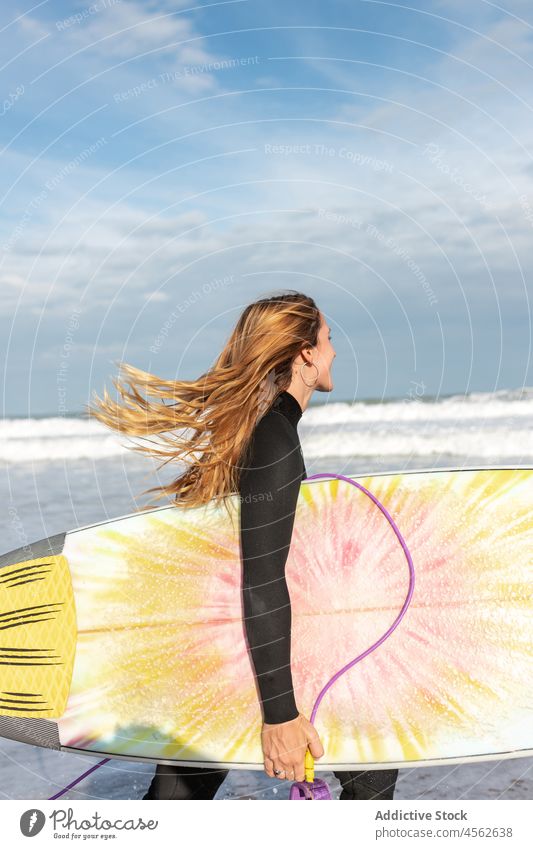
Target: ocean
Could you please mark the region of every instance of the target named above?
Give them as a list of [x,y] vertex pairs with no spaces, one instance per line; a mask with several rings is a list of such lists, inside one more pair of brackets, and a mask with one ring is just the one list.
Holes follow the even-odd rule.
[[[298,428],[308,476],[323,472],[351,475],[414,469],[533,466],[533,387],[434,398],[417,396],[415,385],[406,399],[315,402],[304,412]],[[5,508],[0,518],[2,553],[63,531],[131,513],[155,499],[153,493],[143,495],[141,491],[167,482],[181,472],[179,467],[160,466],[161,461],[132,452],[131,447],[144,441],[115,433],[77,413],[63,416],[7,417],[0,423],[0,456],[4,466],[1,486]],[[531,799],[533,795],[533,757],[489,761],[471,764],[400,769],[395,792],[396,799]],[[7,799],[47,799],[100,759],[54,752],[0,738],[0,795]],[[61,798],[128,799],[141,798],[150,782],[154,766],[113,759]],[[282,799],[288,796],[289,783],[271,779],[261,771],[232,770],[218,791],[216,799]],[[341,790],[333,774],[316,770],[317,775],[328,780],[336,798]]]

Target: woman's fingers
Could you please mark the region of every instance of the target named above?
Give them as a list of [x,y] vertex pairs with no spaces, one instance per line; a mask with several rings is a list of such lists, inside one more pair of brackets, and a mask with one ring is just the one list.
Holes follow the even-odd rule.
[[[275,761],[265,756],[264,759],[264,767],[266,774],[270,777],[280,780],[295,780],[296,773],[298,772],[298,766],[294,764],[283,764],[282,762]],[[302,769],[302,778],[304,773]],[[279,774],[275,774],[277,770]]]
[[300,762],[295,766],[294,775],[296,781],[303,781],[305,778],[305,768],[304,763]]
[[[296,764],[292,763],[285,762],[279,761],[281,762],[274,762],[273,770],[274,772],[274,777],[275,777],[281,780],[287,780],[291,781],[295,779],[297,768]],[[276,770],[280,770],[280,774],[276,774]]]
[[280,774],[279,774],[273,776],[279,780],[294,780],[294,770],[286,770],[281,766],[275,768],[281,770]]
[[300,713],[296,718],[287,722],[269,725],[264,722],[261,737],[266,775],[283,780],[305,780],[305,756],[308,746],[314,756],[319,757],[324,753],[317,733],[311,723]]
[[273,778],[275,777],[274,772],[274,767],[273,760],[266,756],[264,756],[264,769],[268,776]]

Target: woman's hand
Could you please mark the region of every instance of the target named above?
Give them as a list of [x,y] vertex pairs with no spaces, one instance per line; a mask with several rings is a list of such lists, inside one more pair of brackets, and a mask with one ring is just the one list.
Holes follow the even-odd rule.
[[[322,757],[324,750],[317,732],[313,725],[300,713],[295,719],[282,723],[271,724],[263,723],[261,737],[264,759],[265,772],[272,778],[301,781],[305,779],[305,768],[304,761],[307,747],[315,759]],[[275,770],[282,770],[279,774],[275,775]]]

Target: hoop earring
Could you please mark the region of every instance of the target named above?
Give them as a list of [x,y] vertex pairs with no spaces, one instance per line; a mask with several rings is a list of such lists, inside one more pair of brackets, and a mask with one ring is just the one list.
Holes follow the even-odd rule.
[[[317,383],[318,379],[319,371],[317,367],[314,363],[302,363],[300,367],[300,374],[301,378],[305,385],[310,387],[315,385]],[[307,382],[304,378],[302,373],[302,369],[304,365],[306,365],[313,366],[316,370],[316,377],[313,383],[307,383]]]

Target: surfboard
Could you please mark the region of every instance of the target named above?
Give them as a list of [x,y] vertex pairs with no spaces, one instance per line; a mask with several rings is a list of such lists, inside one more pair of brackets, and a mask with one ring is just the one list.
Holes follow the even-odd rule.
[[[239,494],[230,498],[230,513],[213,502],[192,510],[173,505],[138,512],[53,536],[0,557],[0,733],[4,737],[64,751],[164,763],[238,769],[263,769],[260,702],[243,623],[239,534]],[[315,765],[318,770],[401,768],[533,755],[533,608],[532,585],[533,519],[533,467],[474,468],[403,471],[353,476],[388,509],[409,548],[416,576],[414,593],[401,623],[380,646],[341,676],[325,693],[314,720],[326,753]],[[291,666],[298,709],[309,718],[319,692],[337,671],[381,638],[398,615],[409,587],[409,565],[388,520],[367,495],[346,482],[332,477],[306,481],[301,485],[286,572],[292,608]]]

